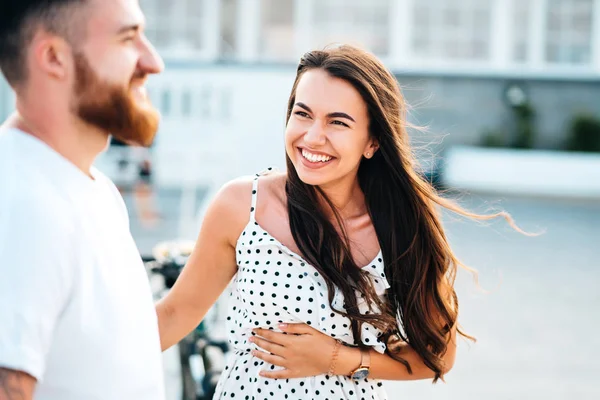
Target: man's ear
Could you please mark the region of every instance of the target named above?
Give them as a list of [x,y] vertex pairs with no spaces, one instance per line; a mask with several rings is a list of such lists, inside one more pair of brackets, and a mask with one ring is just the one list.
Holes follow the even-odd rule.
[[43,31],[39,31],[35,36],[33,40],[30,67],[39,71],[46,75],[58,80],[63,80],[67,78],[71,69],[72,53],[71,46],[62,38],[56,35]]

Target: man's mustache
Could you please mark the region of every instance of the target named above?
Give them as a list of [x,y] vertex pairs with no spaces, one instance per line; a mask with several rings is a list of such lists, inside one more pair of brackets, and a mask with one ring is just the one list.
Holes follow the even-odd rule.
[[144,83],[147,79],[148,74],[142,70],[136,70],[133,75],[130,81],[132,84],[137,82]]

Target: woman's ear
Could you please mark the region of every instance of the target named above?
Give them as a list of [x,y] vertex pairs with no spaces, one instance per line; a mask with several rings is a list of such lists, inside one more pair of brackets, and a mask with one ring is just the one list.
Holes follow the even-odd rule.
[[367,147],[364,153],[364,157],[368,159],[372,158],[377,150],[379,149],[379,145],[377,141],[378,140],[372,139],[370,143]]

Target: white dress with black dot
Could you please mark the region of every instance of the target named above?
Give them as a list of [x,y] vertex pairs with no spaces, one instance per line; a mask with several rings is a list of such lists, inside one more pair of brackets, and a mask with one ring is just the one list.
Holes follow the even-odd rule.
[[[233,281],[227,323],[231,353],[217,388],[214,399],[246,399],[250,400],[293,399],[317,399],[340,400],[344,399],[371,400],[388,399],[382,383],[373,379],[353,380],[346,376],[332,376],[324,375],[294,379],[268,379],[258,375],[261,370],[275,370],[279,368],[252,356],[251,351],[258,348],[247,339],[252,336],[252,329],[259,327],[276,331],[279,323],[305,323],[332,337],[349,344],[355,343],[349,319],[333,312],[328,301],[327,286],[322,276],[301,257],[279,242],[256,222],[255,216],[258,182],[258,175],[253,182],[252,202],[249,222],[238,239],[236,249],[238,271]],[[381,251],[373,261],[363,268],[368,273],[379,296],[383,296],[389,287],[384,272]],[[382,333],[371,325],[362,324],[362,342],[381,353],[385,352],[385,344],[378,340]],[[343,310],[343,294],[336,289],[333,304],[334,309]],[[368,311],[366,301],[357,293],[359,307],[363,313]]]

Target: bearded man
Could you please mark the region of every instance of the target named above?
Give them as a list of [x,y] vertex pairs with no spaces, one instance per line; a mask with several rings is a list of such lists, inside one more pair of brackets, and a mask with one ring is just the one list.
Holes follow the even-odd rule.
[[0,69],[16,95],[16,112],[0,127],[0,399],[76,400],[97,399],[164,400],[163,370],[156,314],[146,273],[130,231],[125,205],[113,183],[93,166],[94,160],[107,146],[110,136],[127,143],[149,147],[159,125],[159,114],[149,102],[144,85],[148,76],[162,71],[164,64],[144,34],[144,17],[137,0],[0,0]]

